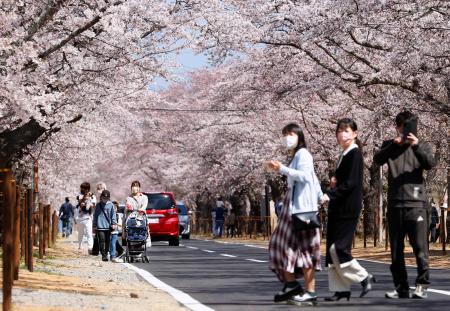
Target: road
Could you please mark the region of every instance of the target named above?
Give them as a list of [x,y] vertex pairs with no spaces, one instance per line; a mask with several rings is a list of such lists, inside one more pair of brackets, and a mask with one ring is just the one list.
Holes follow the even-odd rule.
[[[268,268],[268,252],[266,248],[249,245],[225,243],[217,240],[183,240],[180,247],[171,247],[164,243],[154,243],[149,252],[150,258],[150,264],[137,263],[133,265],[149,272],[162,281],[179,290],[183,291],[210,308],[217,310],[298,310],[299,306],[294,306],[283,303],[273,303],[273,296],[281,287],[275,276]],[[450,270],[432,270],[432,290],[442,290],[444,293],[429,292],[429,298],[425,300],[410,299],[388,300],[384,298],[384,292],[393,288],[388,264],[360,260],[360,262],[365,268],[376,276],[377,282],[373,291],[363,298],[359,298],[360,286],[354,284],[351,301],[325,302],[321,297],[316,307],[300,307],[309,310],[392,310],[448,310],[450,302]],[[317,282],[316,289],[320,297],[329,296],[326,270],[316,274]],[[415,268],[408,269],[411,284],[414,284]]]

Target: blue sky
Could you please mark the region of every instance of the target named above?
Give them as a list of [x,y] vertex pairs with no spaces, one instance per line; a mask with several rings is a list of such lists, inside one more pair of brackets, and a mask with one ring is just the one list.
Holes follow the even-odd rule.
[[[204,54],[197,54],[190,49],[185,49],[176,56],[177,61],[181,67],[174,69],[174,73],[181,79],[185,78],[188,72],[194,71],[200,69],[206,68],[210,66],[208,63],[208,57]],[[152,84],[150,85],[150,89],[156,91],[166,89],[170,85],[171,81],[167,81],[163,78],[156,78]]]

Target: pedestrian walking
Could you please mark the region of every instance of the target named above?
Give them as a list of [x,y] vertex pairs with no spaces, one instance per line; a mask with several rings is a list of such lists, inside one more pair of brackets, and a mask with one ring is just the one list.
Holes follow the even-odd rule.
[[[93,240],[94,242],[92,250],[91,255],[96,256],[100,255],[99,254],[99,248],[98,239],[96,235],[96,233],[94,230],[93,235]],[[96,192],[97,196],[95,197],[99,198],[104,190],[107,190],[107,187],[105,183],[103,182],[98,182],[96,186]],[[95,212],[95,205],[93,208],[92,214],[96,213]]]
[[88,253],[92,255],[93,241],[93,236],[92,215],[94,207],[96,203],[96,197],[90,191],[90,183],[84,181],[80,186],[80,193],[77,197],[77,202],[78,202],[76,210],[77,215],[76,219],[77,225],[79,250],[81,248],[84,236],[87,240],[88,248]]
[[221,238],[223,234],[224,223],[225,219],[225,211],[226,213],[224,202],[223,202],[221,197],[219,197],[216,202],[216,206],[214,210],[215,214],[215,226],[214,230],[215,234],[214,237],[218,237]]
[[395,288],[392,292],[386,292],[385,297],[394,299],[410,297],[409,287],[404,255],[404,241],[407,234],[416,258],[417,270],[416,287],[412,295],[415,298],[427,298],[426,290],[430,283],[428,257],[428,226],[427,193],[425,189],[423,171],[432,169],[436,164],[431,145],[425,142],[420,141],[417,135],[417,126],[418,118],[409,111],[403,111],[397,115],[395,120],[397,135],[394,139],[384,141],[379,151],[374,154],[374,161],[380,165],[388,164],[388,211],[387,216],[391,249],[391,271]]
[[59,211],[59,218],[61,219],[62,223],[62,236],[64,237],[68,237],[71,235],[72,229],[72,222],[74,215],[74,208],[72,204],[71,205],[70,200],[67,196],[65,199],[65,203],[62,204]]
[[93,223],[96,233],[98,241],[99,249],[102,256],[102,261],[108,261],[108,252],[110,248],[111,232],[117,229],[117,220],[116,215],[113,204],[110,200],[110,192],[107,190],[103,190],[100,196],[100,202],[96,206],[94,214],[94,218]]
[[[131,183],[131,195],[126,198],[125,209],[126,209],[124,218],[123,223],[123,239],[126,240],[126,233],[124,224],[126,223],[126,219],[132,211],[137,212],[141,214],[146,215],[146,210],[148,203],[148,196],[141,192],[141,185],[139,181],[136,180]],[[151,240],[149,226],[148,231],[147,247],[151,247]]]
[[[305,230],[296,230],[293,223],[293,214],[318,211],[318,202],[322,200],[323,195],[318,180],[314,171],[313,157],[306,148],[306,144],[303,132],[297,123],[290,123],[282,129],[284,144],[291,158],[289,166],[285,166],[274,160],[265,162],[264,166],[266,170],[277,172],[287,177],[288,190],[285,197],[278,224],[270,240],[269,246],[270,268],[284,285],[283,289],[273,297],[275,302],[286,301],[293,304],[315,304],[317,300],[317,295],[315,291],[315,270],[321,270],[320,257],[320,233],[318,227]],[[299,276],[304,276],[305,292],[297,280]]]
[[123,249],[122,246],[118,240],[119,235],[121,235],[122,229],[123,213],[120,213],[119,209],[119,205],[118,202],[114,201],[113,204],[116,215],[117,223],[117,225],[115,229],[111,231],[111,239],[109,251],[110,253],[110,258],[112,262],[123,262],[123,261],[120,257],[121,253],[123,253]]
[[437,229],[439,226],[439,213],[436,207],[436,204],[432,200],[430,214],[431,212],[430,226],[429,231],[430,229],[430,235],[429,233],[430,238],[429,242],[431,243],[435,243],[436,242],[439,235]]
[[236,217],[234,209],[232,209],[231,208],[230,213],[227,218],[228,220],[227,234],[227,238],[229,237],[233,238],[235,236],[236,224]]
[[362,208],[363,173],[364,165],[362,153],[357,143],[357,125],[354,120],[347,118],[338,121],[336,131],[337,142],[343,150],[338,160],[335,177],[331,182],[331,187],[327,194],[330,199],[328,211],[326,242],[326,265],[328,269],[329,290],[335,294],[324,299],[328,301],[337,301],[343,298],[350,299],[351,293],[350,288],[353,283],[360,283],[362,287],[360,297],[365,296],[372,288],[372,282],[375,282],[375,278],[353,258],[351,253],[352,243]]

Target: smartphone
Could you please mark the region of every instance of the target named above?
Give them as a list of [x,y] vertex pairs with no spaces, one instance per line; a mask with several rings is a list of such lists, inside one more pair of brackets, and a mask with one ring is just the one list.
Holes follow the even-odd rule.
[[406,141],[409,134],[411,133],[416,136],[417,136],[417,119],[410,119],[405,121],[403,131],[403,140]]

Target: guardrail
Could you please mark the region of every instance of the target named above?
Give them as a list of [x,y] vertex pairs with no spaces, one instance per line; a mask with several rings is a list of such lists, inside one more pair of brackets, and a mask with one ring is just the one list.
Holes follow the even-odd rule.
[[12,288],[15,280],[19,280],[19,269],[21,258],[29,271],[33,273],[33,247],[37,246],[39,249],[38,257],[42,259],[45,254],[46,248],[54,246],[57,235],[57,229],[58,217],[55,210],[52,214],[52,209],[50,205],[38,204],[38,208],[35,208],[35,199],[38,193],[27,188],[17,185],[9,168],[0,168],[0,202],[3,222],[1,230],[3,283],[3,311],[10,311],[12,303]]

